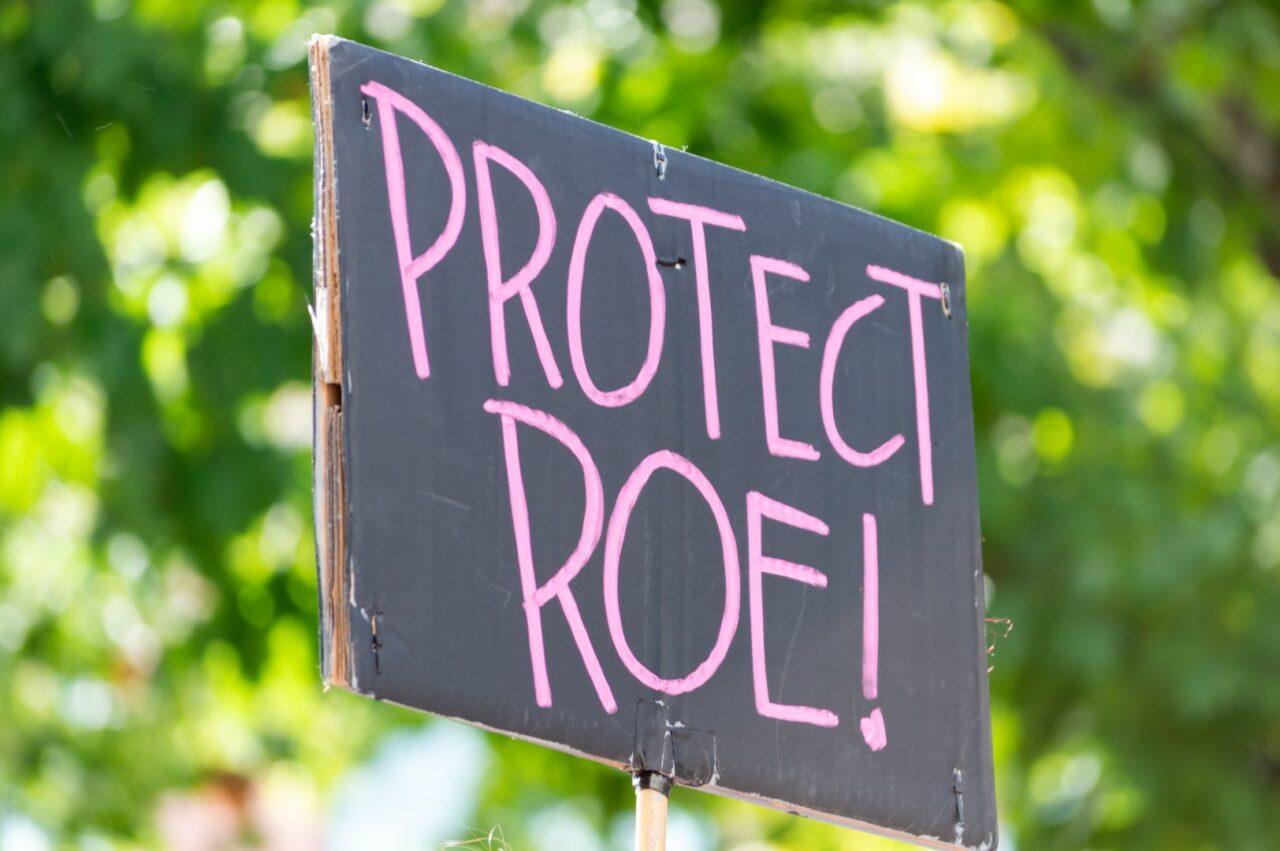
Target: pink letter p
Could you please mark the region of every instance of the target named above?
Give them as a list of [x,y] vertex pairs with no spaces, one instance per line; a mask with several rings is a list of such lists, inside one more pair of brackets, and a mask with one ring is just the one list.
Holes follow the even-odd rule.
[[[465,184],[461,160],[449,137],[437,123],[406,97],[379,83],[371,81],[361,87],[362,93],[378,102],[378,107],[391,221],[395,240],[412,354],[416,373],[421,380],[430,374],[417,281],[445,256],[455,243],[461,230],[465,208]],[[407,207],[404,167],[396,122],[396,112],[403,113],[425,133],[440,155],[449,179],[451,196],[450,211],[443,231],[426,251],[415,257],[412,252]]]

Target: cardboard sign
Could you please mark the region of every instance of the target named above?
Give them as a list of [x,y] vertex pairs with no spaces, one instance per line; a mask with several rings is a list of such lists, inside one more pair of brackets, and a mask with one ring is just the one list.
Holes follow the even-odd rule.
[[437,713],[626,768],[662,771],[678,782],[940,847],[994,848],[996,838],[962,252],[955,245],[884,219],[350,42],[322,36],[311,47],[317,138],[316,495],[325,679],[359,693]]

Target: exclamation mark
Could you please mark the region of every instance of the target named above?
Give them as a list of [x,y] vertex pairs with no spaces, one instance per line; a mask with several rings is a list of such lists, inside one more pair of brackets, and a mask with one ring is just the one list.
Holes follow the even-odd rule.
[[[868,700],[875,700],[878,695],[879,596],[878,591],[878,548],[876,519],[873,514],[863,513],[864,542],[864,587],[862,684],[864,697]],[[887,743],[884,719],[880,708],[875,707],[868,717],[860,719],[860,728],[865,741],[873,751],[883,750]]]

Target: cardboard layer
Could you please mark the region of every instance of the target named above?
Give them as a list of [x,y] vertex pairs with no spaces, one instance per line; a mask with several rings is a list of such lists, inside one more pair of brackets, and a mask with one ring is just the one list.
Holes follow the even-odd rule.
[[341,39],[317,36],[310,51],[316,129],[315,490],[324,678],[338,686],[631,769],[657,770],[684,784],[937,847],[994,848],[996,839],[963,257],[957,246],[894,222]]

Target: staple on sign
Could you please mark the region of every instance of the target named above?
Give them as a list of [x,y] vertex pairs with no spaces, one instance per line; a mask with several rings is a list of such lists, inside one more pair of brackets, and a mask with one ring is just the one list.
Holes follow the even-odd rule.
[[655,172],[660,180],[664,180],[667,168],[667,159],[665,150],[662,144],[655,140],[651,140],[653,151]]
[[956,827],[958,832],[962,830],[964,823],[964,802],[962,778],[962,770],[958,767],[953,770],[954,781],[953,788],[956,800],[956,818],[957,822]]

